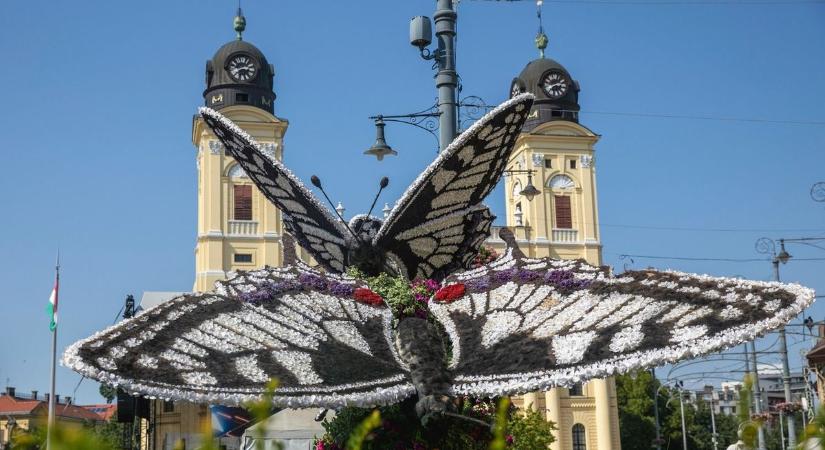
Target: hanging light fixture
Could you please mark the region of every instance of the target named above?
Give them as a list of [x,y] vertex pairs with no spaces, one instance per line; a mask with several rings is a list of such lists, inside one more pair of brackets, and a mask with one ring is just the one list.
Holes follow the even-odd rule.
[[532,183],[532,170],[528,174],[528,180],[526,186],[520,191],[520,195],[525,196],[529,202],[537,195],[541,193]]
[[375,120],[376,132],[376,142],[363,154],[375,156],[380,162],[386,155],[397,155],[397,152],[390,147],[386,142],[384,132],[385,123],[382,116],[378,116]]

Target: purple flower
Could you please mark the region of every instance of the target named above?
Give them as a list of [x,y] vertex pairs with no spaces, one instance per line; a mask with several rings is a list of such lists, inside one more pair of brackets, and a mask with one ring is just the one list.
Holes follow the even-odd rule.
[[495,282],[500,283],[505,283],[512,280],[516,274],[516,269],[508,269],[496,272],[494,272],[492,277]]
[[469,280],[465,282],[465,288],[470,291],[479,292],[486,291],[490,286],[490,281],[489,277],[483,276],[485,277],[481,277]]
[[327,289],[327,284],[325,280],[321,277],[313,274],[307,273],[301,273],[298,278],[298,280],[301,284],[305,286],[316,290],[323,291]]
[[429,297],[425,294],[418,292],[417,291],[414,295],[415,300],[419,302],[426,303],[429,299]]
[[441,284],[436,281],[432,279],[427,279],[424,283],[425,288],[430,291],[435,291],[441,288]]
[[355,289],[354,285],[341,283],[337,282],[330,282],[328,286],[329,292],[335,296],[339,296],[348,297],[353,295]]
[[519,280],[523,282],[530,281],[535,279],[539,277],[539,275],[537,272],[525,269],[519,269],[516,275]]

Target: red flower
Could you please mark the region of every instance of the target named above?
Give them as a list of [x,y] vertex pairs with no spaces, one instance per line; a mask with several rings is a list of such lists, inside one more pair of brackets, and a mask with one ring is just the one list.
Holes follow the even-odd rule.
[[456,283],[445,286],[436,292],[435,297],[436,300],[444,302],[450,302],[457,299],[461,297],[465,294],[465,285],[462,283]]
[[356,288],[354,292],[354,296],[357,301],[367,304],[377,306],[384,304],[382,297],[378,294],[371,290],[367,288]]

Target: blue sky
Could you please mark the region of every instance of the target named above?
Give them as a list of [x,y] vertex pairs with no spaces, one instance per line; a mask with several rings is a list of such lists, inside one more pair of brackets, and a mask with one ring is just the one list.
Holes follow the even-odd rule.
[[[112,323],[126,295],[149,290],[189,291],[193,282],[196,215],[195,152],[191,144],[191,118],[202,101],[204,62],[232,36],[235,2],[186,0],[173,2],[7,2],[0,17],[2,153],[6,170],[0,180],[4,218],[0,223],[0,381],[24,390],[47,391],[50,341],[45,306],[52,285],[55,251],[60,247],[63,261],[59,347],[63,347]],[[812,183],[825,180],[825,3],[651,4],[547,1],[544,6],[545,28],[551,40],[546,54],[564,64],[581,85],[582,123],[603,136],[597,147],[596,161],[605,262],[616,267],[656,267],[759,279],[770,278],[769,262],[725,262],[619,258],[623,254],[708,258],[755,258],[754,241],[760,237],[825,236],[825,203],[815,203],[808,194]],[[249,0],[243,4],[248,23],[245,38],[259,47],[276,67],[276,114],[291,121],[285,143],[286,163],[304,180],[317,173],[335,201],[342,201],[350,214],[366,210],[380,176],[392,178],[383,200],[391,203],[435,155],[432,137],[411,127],[389,125],[386,138],[400,155],[379,163],[360,154],[375,138],[369,115],[410,113],[429,107],[436,95],[430,67],[407,42],[407,24],[412,15],[432,15],[435,1],[281,2]],[[463,1],[459,7],[458,69],[467,95],[479,95],[492,104],[505,100],[511,79],[537,54],[532,42],[536,32],[535,2]],[[787,248],[797,258],[782,268],[783,277],[825,291],[824,261],[804,261],[800,258],[825,258],[825,250],[796,246]],[[58,393],[70,396],[80,377],[62,367],[58,373]],[[97,402],[97,384],[84,380],[77,393],[79,402]],[[769,122],[663,118],[631,114],[763,119]],[[498,189],[488,202],[502,216],[503,193]],[[817,320],[825,320],[825,306],[818,304],[808,312]],[[791,347],[796,367],[804,343]]]

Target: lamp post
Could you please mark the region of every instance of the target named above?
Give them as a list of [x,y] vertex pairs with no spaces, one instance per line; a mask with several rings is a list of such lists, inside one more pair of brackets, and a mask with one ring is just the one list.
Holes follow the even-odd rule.
[[[756,241],[755,248],[758,253],[770,255],[773,268],[773,278],[775,282],[780,282],[779,269],[779,263],[785,264],[792,257],[785,249],[785,243],[784,239],[779,239],[780,249],[779,253],[776,252],[776,244],[772,239],[763,237]],[[779,343],[782,362],[782,373],[785,403],[791,403],[792,402],[787,344],[786,337],[785,328],[784,326],[779,329]],[[796,438],[794,414],[790,413],[787,417],[788,421],[787,427],[788,439],[788,445],[791,449],[796,447]]]
[[[653,443],[657,450],[661,450],[663,441],[661,437],[660,424],[659,414],[658,407],[658,396],[660,389],[665,385],[660,385],[655,391],[653,400],[654,402],[654,407],[655,429],[656,435],[655,439]],[[656,380],[655,371],[652,367],[651,373],[654,383]]]
[[542,193],[533,185],[532,180],[532,175],[535,170],[531,169],[509,169],[502,172],[505,174],[510,174],[527,173],[528,178],[527,183],[523,189],[518,193],[521,195],[526,197],[529,202],[537,195]]

